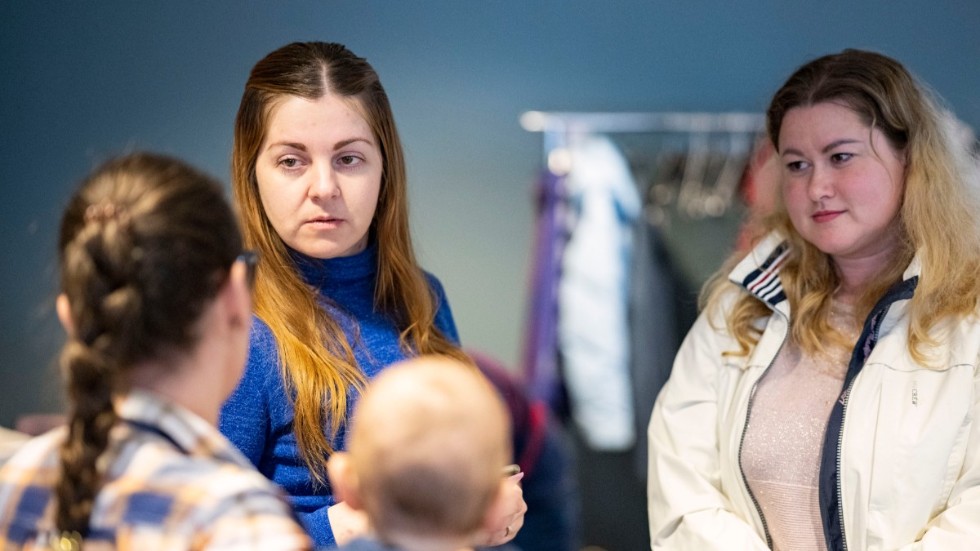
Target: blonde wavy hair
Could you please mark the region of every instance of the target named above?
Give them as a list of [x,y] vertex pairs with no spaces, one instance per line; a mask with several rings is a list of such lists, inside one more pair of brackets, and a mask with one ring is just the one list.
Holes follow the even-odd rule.
[[[905,188],[900,214],[900,248],[859,300],[858,313],[862,320],[890,287],[896,283],[917,253],[921,263],[921,273],[910,307],[909,351],[915,361],[928,365],[927,347],[937,342],[931,331],[944,320],[974,314],[980,292],[980,236],[977,159],[968,145],[954,135],[955,120],[899,62],[878,53],[849,49],[840,53],[824,56],[803,65],[776,92],[767,111],[767,133],[779,152],[779,133],[785,115],[789,110],[830,101],[851,108],[870,127],[880,130],[895,150],[904,153],[906,161]],[[791,251],[779,274],[792,312],[790,335],[807,353],[820,353],[829,342],[854,346],[828,324],[828,316],[832,295],[840,281],[832,259],[799,236],[780,199],[775,210],[762,221],[760,236],[776,229],[787,238]],[[726,325],[740,347],[733,355],[748,355],[760,336],[757,321],[771,312],[756,298],[743,293],[725,316]],[[701,300],[706,309],[720,306],[722,296],[732,287],[726,275],[745,255],[744,251],[733,255],[706,285]]]
[[374,299],[378,308],[390,314],[400,331],[401,346],[411,354],[431,353],[451,356],[470,363],[462,351],[435,327],[434,320],[438,305],[414,254],[410,237],[407,198],[407,174],[401,145],[388,98],[373,67],[341,44],[318,42],[296,43],[274,50],[255,65],[247,81],[235,123],[232,169],[233,191],[247,246],[258,250],[262,256],[257,275],[255,293],[255,312],[269,327],[276,340],[287,389],[295,393],[294,429],[302,458],[317,480],[324,483],[326,458],[333,452],[331,441],[346,420],[349,390],[362,388],[365,382],[344,332],[319,303],[317,292],[301,279],[287,246],[272,227],[259,196],[255,168],[273,108],[286,95],[315,100],[329,93],[348,99],[363,115],[377,137],[383,159],[381,188],[371,232],[377,236],[378,274]]

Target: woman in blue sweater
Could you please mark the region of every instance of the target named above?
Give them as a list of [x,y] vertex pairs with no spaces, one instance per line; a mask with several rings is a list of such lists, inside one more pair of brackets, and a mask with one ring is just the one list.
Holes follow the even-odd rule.
[[[438,281],[418,266],[409,236],[405,161],[388,100],[373,67],[340,44],[315,42],[288,44],[257,62],[247,82],[236,119],[232,168],[233,189],[247,245],[262,254],[255,290],[255,312],[248,363],[242,382],[223,408],[219,427],[265,475],[285,488],[317,546],[342,543],[368,529],[362,516],[334,499],[326,473],[327,458],[343,446],[346,424],[358,392],[378,372],[395,361],[419,354],[443,354],[465,361],[446,297]],[[509,482],[512,508],[478,544],[509,542],[522,523],[525,507],[519,486]]]

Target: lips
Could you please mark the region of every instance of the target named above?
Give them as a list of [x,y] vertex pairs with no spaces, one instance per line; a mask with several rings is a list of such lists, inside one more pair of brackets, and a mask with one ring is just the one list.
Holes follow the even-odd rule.
[[815,212],[810,216],[815,222],[819,223],[823,223],[828,222],[836,218],[844,212],[846,211],[841,210],[837,211],[835,210],[823,210]]
[[342,218],[338,218],[329,216],[317,216],[306,221],[306,224],[316,227],[335,227],[340,224],[344,221]]

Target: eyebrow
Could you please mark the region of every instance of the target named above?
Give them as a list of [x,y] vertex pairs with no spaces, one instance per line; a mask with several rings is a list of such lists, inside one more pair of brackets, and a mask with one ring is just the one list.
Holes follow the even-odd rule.
[[[843,145],[854,144],[859,144],[863,141],[854,139],[848,139],[843,139],[835,140],[822,148],[821,153],[825,154]],[[801,151],[791,148],[783,150],[782,154],[793,154],[799,156],[804,156]]]
[[278,142],[269,144],[263,149],[268,150],[274,147],[278,147],[282,146],[301,150],[306,151],[307,149],[305,145],[301,143],[295,142]]
[[334,145],[334,152],[353,143],[358,142],[363,142],[369,145],[373,145],[373,141],[366,138],[357,137],[345,140],[338,142]]
[[[336,151],[356,142],[363,142],[369,145],[373,145],[374,142],[366,138],[357,137],[339,141],[333,147],[333,151]],[[302,143],[296,142],[283,141],[269,144],[265,149],[267,150],[274,147],[283,146],[300,150],[305,152],[309,150],[306,145]]]

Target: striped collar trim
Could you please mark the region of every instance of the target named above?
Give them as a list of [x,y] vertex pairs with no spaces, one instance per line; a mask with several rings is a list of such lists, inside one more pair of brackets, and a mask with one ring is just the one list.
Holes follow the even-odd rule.
[[[748,274],[741,278],[733,272],[733,280],[762,301],[773,307],[786,300],[786,295],[783,291],[783,286],[779,279],[779,272],[789,255],[790,250],[788,242],[784,241],[777,245],[761,264],[756,265],[752,268],[747,268]],[[745,260],[751,262],[751,258],[756,255],[754,250]],[[741,270],[743,274],[745,270]]]

